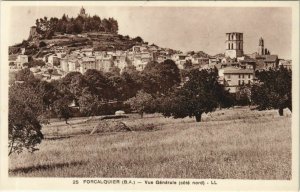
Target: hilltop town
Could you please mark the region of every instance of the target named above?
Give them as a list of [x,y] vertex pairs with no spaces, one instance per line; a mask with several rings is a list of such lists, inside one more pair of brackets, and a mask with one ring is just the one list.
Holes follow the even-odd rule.
[[[118,21],[113,18],[103,18],[96,15],[92,16],[82,7],[74,10],[74,5],[53,7],[49,5],[49,11],[55,9],[75,11],[76,17],[70,17],[62,12],[62,17],[37,18],[34,26],[26,24],[30,29],[27,39],[8,48],[9,56],[9,72],[8,101],[4,100],[7,114],[2,116],[7,120],[7,155],[9,156],[8,177],[64,177],[93,178],[123,178],[116,181],[120,184],[135,187],[146,185],[162,185],[167,178],[180,179],[178,187],[188,186],[195,187],[214,185],[223,185],[218,181],[223,179],[278,180],[290,181],[293,177],[292,164],[292,118],[297,110],[292,104],[292,62],[275,53],[278,49],[282,55],[290,52],[285,46],[290,46],[288,41],[276,41],[275,37],[291,38],[286,26],[278,29],[280,19],[286,23],[293,23],[281,15],[278,20],[273,18],[281,13],[286,16],[286,8],[260,7],[245,8],[225,7],[186,7],[182,5],[162,9],[154,8],[149,5],[134,8],[142,21],[136,22],[131,7],[125,7],[124,17],[117,11],[117,16],[122,19],[133,33],[145,35],[131,37],[126,34],[120,34]],[[30,7],[24,9],[26,14],[14,12],[19,17],[27,17],[31,20],[27,13],[31,10],[31,15],[49,15],[36,5],[35,9],[39,9],[38,14]],[[172,48],[189,50],[189,47],[208,45],[204,42],[212,43],[204,50],[192,50],[185,52]],[[117,5],[108,5],[104,10],[122,10]],[[169,48],[163,47],[156,42],[168,42],[174,46]],[[213,10],[214,19],[205,18],[201,24],[202,15],[211,15]],[[143,23],[153,18],[152,28]],[[94,11],[103,13],[103,8],[96,5]],[[248,17],[235,17],[240,13],[247,13]],[[253,37],[255,33],[273,34],[271,36],[261,35]],[[80,181],[75,179],[72,183],[79,187]],[[213,179],[211,184],[204,182],[203,179]],[[155,38],[155,44],[144,37]],[[158,17],[151,17],[156,13],[163,13]],[[193,21],[182,24],[193,16]],[[134,184],[134,178],[142,178]],[[257,48],[253,47],[253,41],[257,43]],[[143,10],[151,10],[149,15]],[[150,178],[158,178],[153,183]],[[252,27],[253,22],[260,24]],[[254,18],[253,13],[260,15]],[[267,12],[272,16],[266,17]],[[267,21],[271,25],[265,26]],[[160,23],[156,27],[153,23]],[[287,30],[281,34],[280,30]],[[188,178],[195,178],[189,182]],[[243,31],[230,31],[234,29]],[[206,53],[218,53],[214,55]]]
[[[76,20],[65,15],[61,20],[68,22],[75,22],[74,31],[66,29],[65,33],[50,32],[42,32],[47,26],[41,24],[47,22],[47,18],[37,20],[36,26],[32,26],[30,32],[28,40],[18,45],[11,46],[9,50],[9,65],[11,71],[17,71],[24,68],[29,68],[37,78],[47,81],[57,80],[60,79],[70,72],[79,72],[83,74],[89,69],[94,69],[105,72],[109,72],[113,70],[118,70],[121,72],[128,67],[134,67],[137,71],[142,71],[149,62],[156,62],[160,63],[168,59],[172,59],[180,70],[188,68],[192,68],[207,69],[216,67],[219,71],[220,81],[233,93],[237,92],[239,86],[253,82],[255,70],[275,68],[282,66],[290,69],[292,65],[291,60],[280,59],[278,55],[271,54],[270,50],[266,48],[263,37],[258,40],[258,48],[256,52],[249,54],[245,53],[244,48],[243,33],[237,32],[229,32],[224,35],[225,45],[224,53],[211,56],[201,51],[197,52],[192,51],[185,53],[168,48],[164,48],[143,41],[141,37],[132,38],[117,34],[118,26],[117,22],[113,18],[103,19],[112,27],[99,27],[99,30],[89,31],[82,29],[76,32],[76,21],[79,19],[91,18],[82,7]],[[51,18],[49,22],[60,22],[52,18]],[[94,16],[93,19],[97,20],[97,16]]]

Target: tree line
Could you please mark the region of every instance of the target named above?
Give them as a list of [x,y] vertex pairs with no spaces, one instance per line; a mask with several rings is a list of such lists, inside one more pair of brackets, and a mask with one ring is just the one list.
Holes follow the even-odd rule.
[[70,18],[64,14],[60,19],[55,17],[51,17],[49,20],[47,17],[36,19],[36,26],[37,32],[41,35],[42,39],[51,39],[55,32],[58,32],[64,34],[79,34],[83,32],[104,32],[117,33],[118,31],[118,21],[113,18],[105,18],[101,19],[98,15],[84,17],[80,16],[80,15],[75,18],[72,17]]
[[[42,124],[47,122],[50,117],[55,117],[62,118],[67,122],[69,118],[75,115],[86,116],[90,116],[112,114],[117,110],[124,110],[128,112],[138,112],[142,118],[144,113],[160,113],[167,117],[179,118],[190,117],[194,117],[197,122],[201,122],[201,117],[203,113],[211,112],[219,108],[227,108],[236,105],[236,98],[225,89],[224,85],[219,83],[218,71],[216,68],[199,70],[191,68],[180,71],[173,60],[166,60],[162,63],[152,62],[148,63],[143,71],[138,71],[131,65],[124,69],[121,74],[119,68],[112,68],[110,72],[106,73],[91,69],[82,74],[78,72],[71,72],[61,79],[49,82],[43,81],[36,79],[29,69],[23,69],[16,76],[16,80],[23,83],[14,83],[10,85],[9,92],[9,144],[11,153],[16,152],[21,152],[25,147],[30,151],[36,150],[35,146],[42,141],[43,137],[41,132]],[[274,108],[279,110],[280,116],[283,109],[287,107],[291,109],[291,70],[280,68],[281,69],[256,72],[256,76],[258,81],[248,88],[251,94],[244,94],[246,99],[259,110],[264,110]]]

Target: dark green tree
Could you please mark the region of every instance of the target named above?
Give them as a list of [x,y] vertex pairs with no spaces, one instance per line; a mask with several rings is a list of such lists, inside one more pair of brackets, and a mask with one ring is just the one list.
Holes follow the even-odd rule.
[[202,114],[214,111],[217,108],[221,106],[225,107],[229,107],[233,104],[231,99],[229,93],[225,91],[223,86],[218,83],[218,74],[217,70],[202,70],[194,69],[189,72],[188,79],[181,88],[178,89],[174,92],[167,96],[162,97],[159,108],[164,116],[172,116],[175,118],[183,118],[187,116],[191,117],[195,117],[197,122],[200,122]]
[[91,116],[98,115],[100,114],[101,104],[97,95],[91,93],[88,89],[89,88],[85,88],[80,96],[78,101],[80,108],[81,115],[82,114],[86,116]]
[[68,119],[72,117],[72,112],[69,106],[72,102],[72,100],[67,96],[65,96],[60,98],[55,101],[54,100],[53,106],[55,114],[61,119],[61,118],[65,120],[66,124],[68,124]]
[[137,92],[136,96],[129,99],[125,102],[125,104],[129,104],[132,109],[136,111],[140,114],[141,118],[143,118],[143,114],[149,110],[153,104],[154,99],[153,99],[152,95],[147,93],[142,90],[141,90]]
[[16,81],[22,81],[32,83],[36,82],[36,78],[35,80],[33,73],[32,73],[29,68],[26,68],[21,70],[16,74],[15,78],[16,76]]
[[184,64],[184,66],[183,64],[184,69],[191,69],[193,67],[192,62],[191,60],[187,60]]
[[94,69],[90,69],[85,72],[84,77],[89,87],[89,91],[93,94],[98,95],[100,100],[109,100],[111,95],[110,91],[109,91],[111,88],[109,79],[107,78],[103,72]]
[[143,43],[144,42],[142,38],[139,36],[138,36],[132,40],[135,41],[139,43]]
[[9,115],[8,120],[9,128],[8,132],[9,142],[9,155],[15,152],[20,153],[25,149],[26,149],[30,152],[37,150],[36,145],[40,143],[43,139],[43,135],[41,131],[41,126],[39,118],[43,113],[43,102],[42,97],[38,91],[28,84],[24,83],[19,85],[17,84],[10,86],[9,91]]
[[258,110],[277,109],[279,110],[279,115],[282,116],[284,108],[289,108],[292,112],[292,70],[281,67],[278,69],[273,69],[260,71],[256,71],[256,76],[258,80],[251,88],[251,95],[252,103],[256,105]]
[[67,95],[74,100],[77,105],[78,103],[78,101],[82,94],[84,88],[85,88],[89,86],[88,83],[83,75],[79,72],[69,72],[61,81],[60,90],[62,94]]
[[129,70],[125,70],[121,75],[122,81],[122,86],[121,84],[122,89],[121,96],[122,96],[122,100],[126,100],[133,97],[137,94],[138,91],[142,89],[142,79],[140,74],[137,70],[133,69],[132,70],[128,69]]
[[153,94],[165,94],[171,90],[173,88],[179,85],[181,81],[180,74],[179,70],[176,64],[171,60],[165,60],[165,61],[161,63],[153,62],[148,63],[143,71],[143,77],[142,75],[143,81],[143,87],[146,92]]

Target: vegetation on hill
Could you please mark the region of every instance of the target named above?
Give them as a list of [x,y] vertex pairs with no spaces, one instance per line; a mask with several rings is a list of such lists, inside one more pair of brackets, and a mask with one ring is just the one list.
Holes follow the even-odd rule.
[[137,37],[135,38],[131,38],[127,35],[125,36],[118,34],[109,33],[101,32],[89,32],[82,35],[76,35],[66,34],[62,35],[60,34],[56,34],[50,39],[41,39],[36,41],[28,40],[24,40],[22,43],[9,47],[9,54],[18,54],[21,52],[21,48],[25,48],[25,54],[34,57],[42,57],[49,53],[55,53],[55,47],[64,47],[65,51],[68,53],[73,50],[85,48],[92,48],[96,51],[112,51],[121,50],[125,51],[131,48],[135,45],[138,45],[144,42],[141,38]]
[[196,57],[208,58],[211,56],[206,53],[202,51],[194,52],[196,51],[189,51],[188,54],[189,54]]
[[118,31],[118,23],[114,18],[102,19],[99,16],[95,15],[92,17],[89,16],[85,17],[79,16],[75,18],[70,18],[64,14],[61,19],[55,18],[57,17],[52,17],[49,19],[46,17],[38,19],[36,19],[36,30],[39,35],[40,35],[41,39],[50,39],[54,36],[55,32],[58,32],[62,34],[79,34],[83,32],[106,32],[115,33],[115,35]]
[[28,39],[23,41],[23,42],[9,47],[9,54],[18,54],[21,52],[21,48],[25,48],[25,54],[34,57],[41,57],[46,54],[50,53],[54,53],[55,47],[64,47],[68,52],[75,49],[86,48],[93,48],[97,51],[104,51],[127,50],[133,46],[144,42],[141,37],[130,38],[128,35],[125,36],[118,34],[118,22],[113,18],[105,18],[101,19],[98,15],[90,16],[83,16],[79,15],[75,18],[70,18],[64,14],[61,18],[52,17],[49,19],[46,17],[37,19],[34,27],[30,33]]

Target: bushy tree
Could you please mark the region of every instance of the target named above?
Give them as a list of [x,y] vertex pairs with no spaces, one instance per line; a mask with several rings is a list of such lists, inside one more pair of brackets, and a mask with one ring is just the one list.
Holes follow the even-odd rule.
[[256,76],[258,80],[258,82],[254,84],[251,89],[251,97],[253,104],[256,104],[258,110],[275,109],[279,109],[279,115],[282,116],[284,108],[289,108],[292,112],[292,70],[281,67],[278,69],[274,69],[259,71],[256,72]]
[[65,96],[60,98],[55,101],[54,101],[53,105],[54,111],[57,116],[58,117],[64,119],[66,124],[68,124],[68,120],[71,116],[72,118],[72,113],[70,108],[69,106],[72,102],[72,101],[69,97]]
[[202,114],[214,111],[216,108],[221,106],[226,107],[230,107],[233,103],[228,92],[225,91],[223,86],[218,83],[218,72],[215,70],[202,70],[194,69],[189,72],[188,79],[181,88],[178,89],[174,92],[167,96],[161,98],[160,111],[166,116],[172,116],[175,118],[183,118],[187,116],[191,117],[195,117],[197,122],[200,122]]
[[132,70],[128,69],[129,70],[126,70],[121,74],[122,82],[121,86],[122,88],[121,96],[122,100],[126,100],[136,95],[138,91],[142,89],[142,80],[140,74],[137,70],[133,69]]
[[102,21],[99,16],[95,15],[92,17],[89,16],[84,18],[81,16],[74,18],[73,17],[69,18],[64,14],[61,19],[59,19],[55,17],[51,17],[50,20],[46,17],[38,19],[36,21],[37,32],[40,34],[43,39],[51,39],[55,32],[58,32],[70,34],[79,34],[83,32],[105,31],[106,32],[117,33],[118,31],[118,22],[113,18],[106,19],[105,17]]
[[40,81],[37,86],[37,90],[38,90],[42,97],[44,108],[48,110],[51,110],[51,108],[55,100],[56,101],[61,96],[59,92],[59,89],[58,91],[56,86],[55,88],[55,83],[53,82]]
[[22,81],[32,83],[36,81],[36,78],[35,80],[33,73],[29,70],[31,69],[26,68],[21,70],[18,73],[17,72],[15,77],[16,81]]
[[42,40],[39,44],[39,48],[46,47],[48,45],[43,41]]
[[236,104],[239,105],[248,105],[250,108],[251,102],[251,85],[247,85],[245,84],[240,87],[239,91],[236,95]]
[[143,86],[146,92],[153,94],[159,94],[157,95],[165,94],[171,90],[174,86],[178,86],[181,82],[180,73],[178,68],[174,61],[170,60],[165,60],[165,61],[161,63],[155,62],[151,62],[147,64],[142,74],[143,74]]
[[108,79],[103,72],[94,69],[90,69],[85,72],[84,77],[89,87],[89,91],[93,94],[98,95],[100,100],[106,100],[110,99],[111,93],[108,91],[111,89],[110,84]]
[[41,131],[41,126],[39,118],[43,113],[43,102],[42,97],[38,91],[28,84],[25,83],[20,85],[17,84],[13,85],[9,88],[9,115],[8,119],[9,127],[8,134],[9,132],[9,155],[15,152],[20,153],[25,149],[31,152],[37,151],[36,145],[40,143],[43,139],[43,135]]
[[84,88],[88,87],[88,83],[83,75],[79,72],[71,72],[67,74],[61,81],[63,85],[66,89],[64,94],[70,94],[73,99],[77,102],[79,98],[82,94]]
[[142,38],[140,36],[136,36],[138,37],[133,38],[133,41],[140,42],[138,43],[143,43],[144,42]]
[[184,64],[184,66],[183,64],[184,69],[191,69],[193,67],[192,62],[191,60],[187,60]]
[[99,115],[101,107],[102,106],[97,95],[91,93],[88,89],[89,88],[85,88],[83,91],[83,92],[79,98],[78,102],[80,107],[80,113],[86,116],[90,116]]
[[141,116],[142,119],[143,117],[144,112],[147,112],[147,110],[149,110],[153,104],[153,97],[149,94],[145,92],[142,90],[141,90],[137,92],[136,96],[129,99],[125,102],[125,104],[129,104],[131,108],[132,109],[138,112]]

